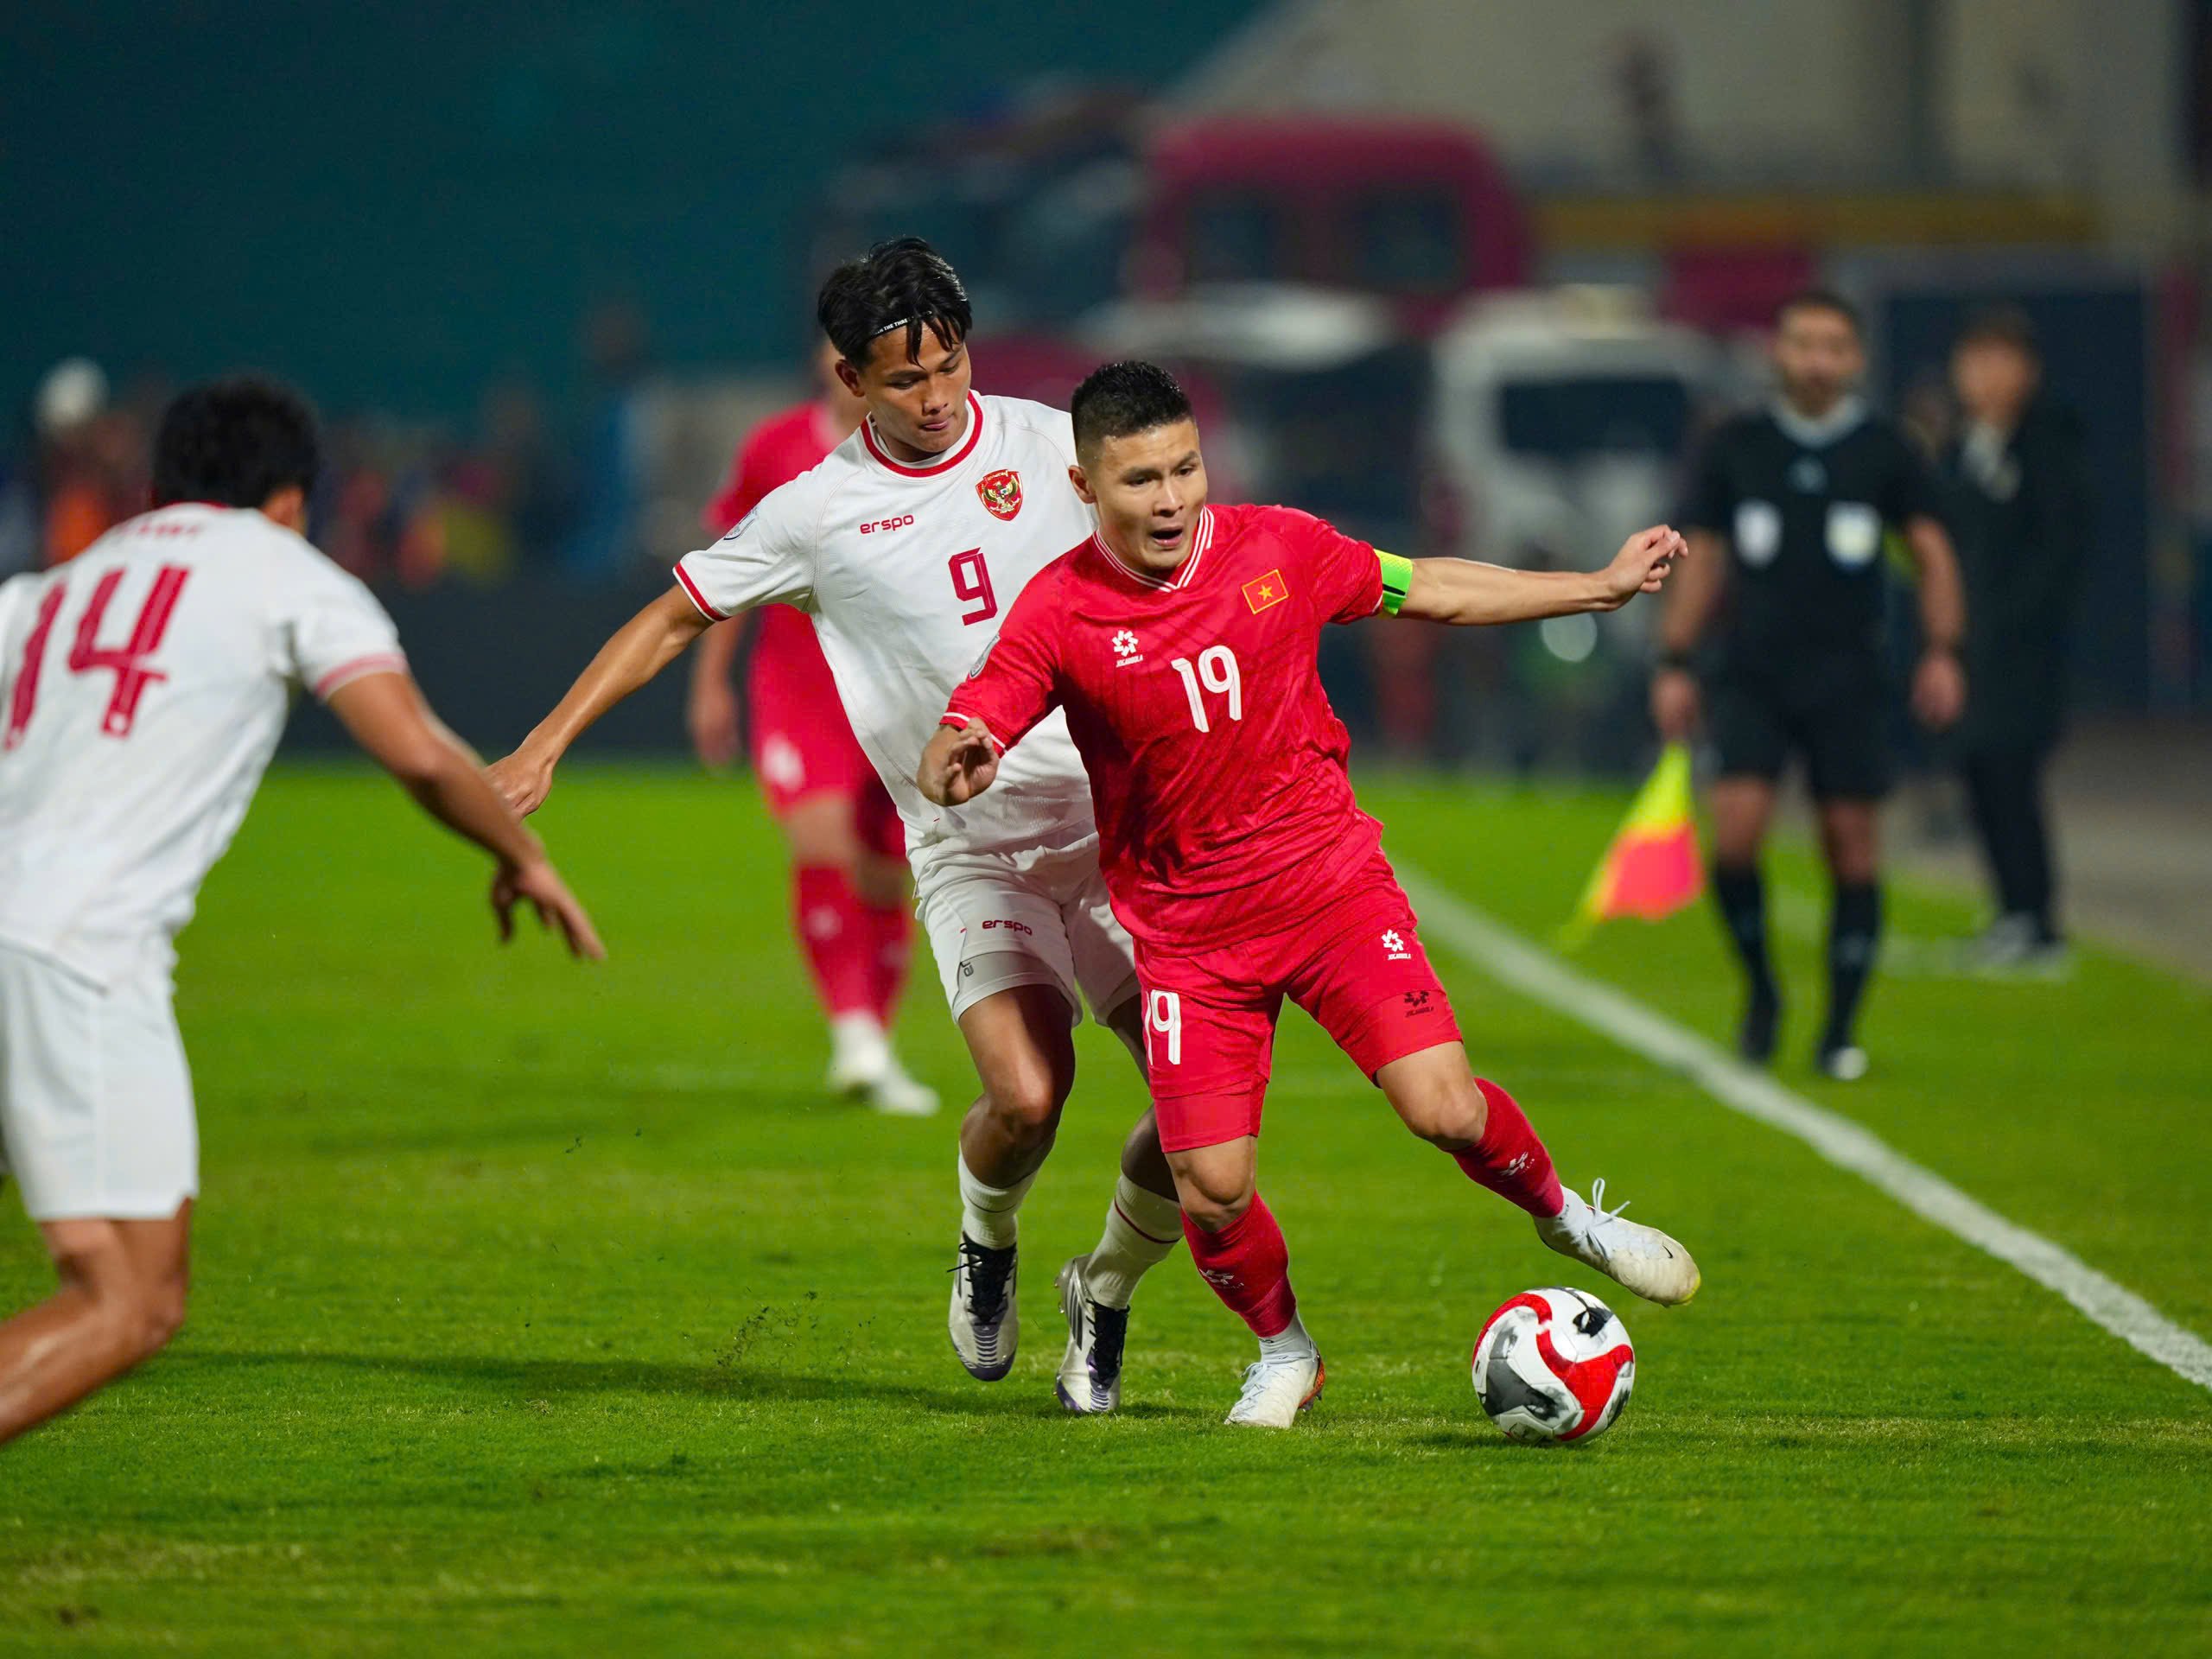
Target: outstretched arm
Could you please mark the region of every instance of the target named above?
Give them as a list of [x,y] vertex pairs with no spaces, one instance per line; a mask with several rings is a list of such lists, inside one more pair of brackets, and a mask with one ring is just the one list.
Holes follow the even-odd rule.
[[550,791],[554,769],[572,742],[609,709],[648,683],[710,626],[710,621],[680,588],[673,587],[645,607],[607,642],[557,705],[512,754],[489,767],[489,778],[510,807],[523,816],[535,810]]
[[1399,615],[1465,626],[1510,623],[1580,613],[1615,610],[1639,593],[1658,592],[1675,561],[1687,553],[1683,538],[1669,526],[1655,526],[1631,536],[1608,566],[1596,572],[1532,572],[1449,557],[1413,560]]
[[512,911],[518,900],[529,899],[545,925],[559,926],[573,954],[597,960],[606,954],[587,913],[565,887],[537,839],[506,806],[483,776],[476,757],[432,714],[410,675],[379,671],[350,681],[331,693],[328,705],[357,742],[411,793],[426,811],[461,836],[485,849],[499,862],[491,897],[503,940],[512,936]]

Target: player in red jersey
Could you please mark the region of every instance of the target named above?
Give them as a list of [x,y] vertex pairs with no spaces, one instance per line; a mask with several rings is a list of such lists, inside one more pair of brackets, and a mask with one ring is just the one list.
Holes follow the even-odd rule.
[[[792,606],[763,605],[747,672],[753,768],[792,855],[792,925],[830,1023],[833,1051],[827,1081],[833,1092],[862,1096],[880,1112],[924,1116],[938,1109],[938,1096],[907,1075],[887,1038],[910,958],[910,904],[903,822],[853,731],[810,618]],[[728,479],[701,515],[711,537],[723,537],[772,491],[815,467],[861,423],[868,405],[836,378],[837,347],[824,339],[813,363],[817,396],[756,426],[735,454]],[[732,682],[747,617],[709,627],[694,654],[687,723],[701,762],[718,769],[736,759],[743,724]]]
[[1090,779],[1114,910],[1135,939],[1154,1107],[1199,1271],[1262,1343],[1230,1422],[1287,1427],[1319,1392],[1325,1373],[1297,1313],[1281,1232],[1255,1189],[1256,1146],[1274,1026],[1285,995],[1307,1010],[1375,1082],[1413,1133],[1449,1152],[1471,1178],[1529,1211],[1543,1242],[1662,1304],[1688,1301],[1700,1281],[1689,1254],[1666,1235],[1606,1212],[1561,1186],[1548,1153],[1510,1094],[1472,1072],[1446,992],[1420,944],[1413,912],[1380,849],[1380,824],[1358,809],[1347,774],[1348,736],[1326,701],[1315,661],[1321,627],[1380,613],[1462,624],[1501,623],[1615,607],[1661,585],[1685,543],[1665,526],[1639,532],[1597,574],[1523,572],[1452,559],[1398,559],[1288,508],[1207,505],[1205,474],[1189,401],[1164,370],[1127,362],[1099,369],[1074,394],[1077,489],[1097,507],[1098,533],[1037,575],[950,706],[922,758],[917,783],[936,802],[959,804],[992,785],[1007,747],[1059,707]]

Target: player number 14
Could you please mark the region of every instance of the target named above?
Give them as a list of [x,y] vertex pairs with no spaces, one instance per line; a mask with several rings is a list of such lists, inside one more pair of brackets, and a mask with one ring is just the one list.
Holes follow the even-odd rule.
[[1188,658],[1173,658],[1171,664],[1184,682],[1195,728],[1202,734],[1211,731],[1203,691],[1209,691],[1227,696],[1229,717],[1233,721],[1242,721],[1241,678],[1236,658],[1226,646],[1216,645],[1200,652],[1194,665]]
[[[100,725],[103,735],[121,739],[130,735],[141,698],[148,687],[168,677],[149,664],[161,645],[190,572],[185,567],[161,566],[126,639],[118,646],[99,643],[110,606],[126,573],[121,569],[111,569],[99,580],[79,620],[65,663],[72,675],[103,670],[115,673],[116,680]],[[0,749],[13,750],[22,742],[36,703],[48,639],[54,630],[67,589],[58,581],[45,594],[26,640],[0,735]]]

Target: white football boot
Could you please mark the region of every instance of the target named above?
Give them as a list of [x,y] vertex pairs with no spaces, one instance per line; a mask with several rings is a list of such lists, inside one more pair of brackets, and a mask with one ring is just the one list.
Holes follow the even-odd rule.
[[882,1074],[865,1088],[865,1096],[871,1109],[880,1114],[897,1116],[920,1117],[933,1116],[939,1109],[938,1093],[907,1075],[893,1054]]
[[951,1344],[967,1370],[978,1380],[994,1382],[1002,1379],[1011,1368],[1017,1350],[1019,1325],[1016,1291],[1017,1250],[1014,1248],[995,1249],[978,1244],[963,1233],[959,1244],[948,1320]]
[[1230,1425],[1287,1428],[1294,1424],[1300,1413],[1313,1405],[1325,1385],[1325,1368],[1317,1351],[1262,1358],[1247,1368],[1239,1398],[1224,1421]]
[[1109,1413],[1118,1408],[1122,1361],[1129,1310],[1103,1306],[1090,1297],[1084,1271],[1086,1257],[1076,1256],[1065,1264],[1057,1281],[1071,1336],[1055,1384],[1056,1395],[1065,1409],[1078,1415]]
[[938,1109],[938,1096],[906,1073],[881,1027],[866,1013],[839,1016],[831,1021],[832,1056],[824,1082],[830,1093],[865,1102],[872,1109],[888,1116],[924,1116],[933,1115]]
[[894,1062],[890,1046],[880,1025],[866,1012],[836,1015],[830,1022],[832,1055],[824,1082],[832,1094],[855,1098],[862,1096]]
[[1866,1076],[1871,1064],[1866,1051],[1854,1043],[1834,1046],[1823,1046],[1816,1056],[1815,1065],[1818,1071],[1831,1080],[1847,1083],[1859,1081]]
[[1558,1217],[1535,1221],[1540,1239],[1553,1250],[1583,1262],[1649,1300],[1670,1306],[1688,1302],[1698,1291],[1702,1279],[1693,1258],[1679,1243],[1656,1229],[1623,1219],[1625,1204],[1609,1212],[1602,1208],[1605,1184],[1602,1179],[1592,1183],[1591,1202],[1586,1203],[1571,1190],[1564,1192],[1565,1207]]

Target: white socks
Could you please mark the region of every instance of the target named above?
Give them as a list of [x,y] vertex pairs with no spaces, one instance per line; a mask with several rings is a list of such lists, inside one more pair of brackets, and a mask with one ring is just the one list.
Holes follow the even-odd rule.
[[1592,1207],[1572,1189],[1561,1185],[1562,1209],[1555,1217],[1536,1217],[1537,1228],[1546,1236],[1580,1241],[1595,1217]]
[[[1120,1177],[1099,1243],[1084,1263],[1084,1275],[1090,1295],[1103,1306],[1127,1309],[1142,1274],[1168,1256],[1182,1236],[1181,1209],[1174,1201],[1151,1192],[1124,1176]],[[1035,1175],[1003,1189],[986,1185],[969,1170],[963,1155],[957,1165],[964,1234],[976,1243],[992,1249],[1011,1249],[1018,1241],[1017,1214]]]
[[1259,1338],[1262,1360],[1302,1359],[1317,1354],[1317,1348],[1299,1317],[1294,1314],[1290,1325],[1276,1336]]
[[1034,1173],[1010,1187],[1001,1188],[987,1185],[971,1173],[963,1154],[958,1162],[959,1187],[963,1205],[963,1231],[969,1238],[985,1247],[1001,1249],[1014,1247],[1017,1238],[1016,1214],[1035,1177]]
[[1136,1284],[1147,1271],[1166,1259],[1183,1236],[1180,1205],[1138,1185],[1124,1174],[1120,1178],[1101,1240],[1085,1264],[1084,1274],[1092,1298],[1103,1306],[1126,1309],[1130,1304]]

